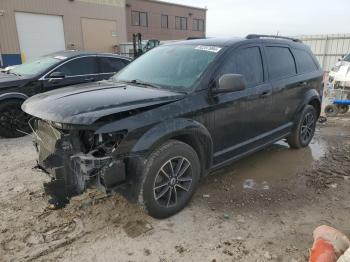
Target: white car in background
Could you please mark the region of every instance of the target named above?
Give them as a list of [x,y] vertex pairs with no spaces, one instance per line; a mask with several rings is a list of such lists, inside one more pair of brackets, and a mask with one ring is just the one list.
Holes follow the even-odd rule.
[[335,87],[343,87],[350,88],[350,54],[348,54],[341,60],[337,62],[331,70],[329,74],[329,80],[333,83]]

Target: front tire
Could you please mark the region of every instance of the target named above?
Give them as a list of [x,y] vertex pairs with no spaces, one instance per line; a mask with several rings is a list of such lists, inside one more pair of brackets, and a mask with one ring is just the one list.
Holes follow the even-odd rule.
[[170,140],[151,153],[147,159],[145,168],[143,174],[143,181],[141,187],[142,204],[149,215],[155,218],[165,218],[175,214],[181,210],[189,203],[196,188],[200,177],[200,161],[194,149],[189,145],[179,141],[174,140]]
[[307,105],[303,110],[300,115],[299,119],[297,121],[296,126],[292,133],[287,139],[287,141],[291,148],[295,148],[297,149],[307,147],[311,141],[314,135],[316,126],[317,118],[317,113],[314,107],[310,105]]
[[0,136],[7,138],[15,138],[24,136],[26,133],[30,133],[30,128],[28,124],[28,120],[30,119],[29,115],[28,115],[21,110],[21,106],[23,102],[22,100],[18,100],[12,99],[14,100],[8,100],[0,102]]

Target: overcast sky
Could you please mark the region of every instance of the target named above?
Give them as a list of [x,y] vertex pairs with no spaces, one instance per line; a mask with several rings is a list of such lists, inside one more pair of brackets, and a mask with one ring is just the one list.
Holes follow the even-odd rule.
[[169,2],[208,8],[207,19],[207,36],[244,36],[250,33],[273,34],[279,33],[281,35],[320,34],[343,33],[350,33],[350,0],[247,0],[166,0]]

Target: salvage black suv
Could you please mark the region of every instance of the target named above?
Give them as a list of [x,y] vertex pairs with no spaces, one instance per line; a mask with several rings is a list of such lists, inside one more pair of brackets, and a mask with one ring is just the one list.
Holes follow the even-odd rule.
[[292,148],[300,148],[308,146],[314,134],[316,122],[320,113],[320,90],[323,72],[309,48],[296,39],[255,35],[250,35],[245,38],[192,40],[164,45],[150,51],[134,61],[111,79],[53,91],[37,95],[27,100],[22,107],[25,112],[36,117],[31,123],[36,138],[35,143],[39,156],[38,165],[52,177],[51,181],[44,184],[45,192],[51,196],[50,203],[55,207],[61,207],[68,203],[70,198],[83,192],[89,187],[96,187],[106,192],[116,191],[121,193],[128,199],[139,203],[153,217],[164,218],[176,213],[188,204],[201,178],[211,171],[232,161],[259,150],[281,139],[286,139]]

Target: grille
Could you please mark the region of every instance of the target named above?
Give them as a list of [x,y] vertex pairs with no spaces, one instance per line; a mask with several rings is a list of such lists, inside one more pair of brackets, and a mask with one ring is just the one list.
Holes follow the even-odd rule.
[[39,158],[39,162],[40,164],[45,166],[44,161],[49,158],[53,158],[55,155],[57,141],[61,139],[61,133],[56,129],[46,122],[39,119],[36,132],[38,136],[37,142],[38,148]]

